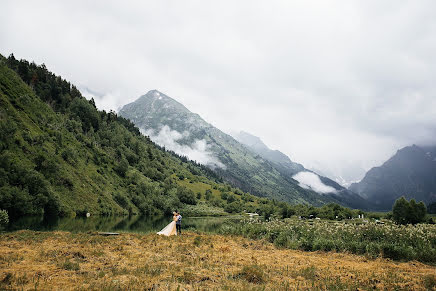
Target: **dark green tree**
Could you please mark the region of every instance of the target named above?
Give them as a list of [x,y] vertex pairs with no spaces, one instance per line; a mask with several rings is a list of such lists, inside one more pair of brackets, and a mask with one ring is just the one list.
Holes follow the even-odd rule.
[[212,192],[211,189],[207,189],[205,192],[205,196],[206,200],[210,201],[208,200],[210,200],[212,196]]
[[120,161],[116,166],[114,170],[122,177],[125,177],[126,174],[129,166],[129,164],[127,160],[123,155]]
[[84,98],[75,98],[71,103],[70,107],[70,111],[73,116],[77,116],[82,122],[82,127],[85,132],[90,131],[91,127],[97,130],[100,124],[100,116],[94,106],[96,106],[91,103]]
[[237,213],[241,212],[242,208],[242,206],[241,202],[237,201],[233,201],[235,202],[228,203],[225,207],[224,210],[229,213]]
[[197,201],[194,193],[192,190],[185,188],[179,187],[178,190],[178,197],[180,201],[181,202],[187,204],[193,205],[197,204]]
[[426,217],[427,211],[424,202],[417,203],[413,198],[409,203],[403,196],[395,201],[392,211],[392,219],[398,224],[414,224],[424,222]]
[[427,212],[430,214],[436,214],[436,202],[431,202],[433,203],[428,204],[427,208]]

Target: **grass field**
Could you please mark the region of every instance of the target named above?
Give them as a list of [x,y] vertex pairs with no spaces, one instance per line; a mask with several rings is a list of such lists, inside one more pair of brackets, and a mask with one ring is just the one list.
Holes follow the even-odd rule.
[[20,231],[0,235],[0,289],[48,290],[59,289],[98,290],[137,289],[160,290],[247,290],[317,290],[371,290],[376,289],[399,290],[436,290],[436,267],[413,261],[400,263],[384,259],[372,259],[351,254],[328,252],[307,252],[277,248],[265,240],[251,240],[240,236],[188,233],[178,237],[161,237],[154,234],[122,234],[118,236],[104,237],[91,233],[45,232]]
[[426,263],[436,264],[436,225],[425,224],[409,225],[397,225],[387,220],[382,224],[366,221],[361,219],[340,221],[322,220],[304,220],[294,219],[274,220],[268,221],[248,220],[237,222],[230,222],[220,228],[219,233],[224,234],[242,235],[252,239],[265,239],[273,243],[278,247],[308,251],[329,251],[346,252],[374,258],[380,257],[403,261],[417,260]]

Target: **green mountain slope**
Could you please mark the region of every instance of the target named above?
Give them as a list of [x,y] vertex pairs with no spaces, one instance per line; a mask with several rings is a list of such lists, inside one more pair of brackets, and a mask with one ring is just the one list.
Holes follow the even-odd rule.
[[[236,140],[205,121],[197,114],[191,112],[181,104],[168,96],[156,90],[152,90],[132,103],[125,105],[118,113],[131,121],[158,143],[175,147],[181,152],[186,152],[196,158],[193,152],[201,150],[208,154],[209,159],[204,159],[204,156],[197,155],[204,160],[199,161],[211,167],[227,181],[233,185],[258,196],[271,198],[292,203],[306,203],[314,205],[319,205],[330,202],[334,202],[353,207],[366,207],[365,201],[360,197],[346,190],[341,195],[333,194],[322,195],[308,189],[301,188],[296,180],[291,178],[300,168],[297,163],[292,173],[284,169],[269,159],[261,156]],[[353,196],[349,199],[342,199],[349,194]],[[200,148],[196,145],[199,144],[207,145]],[[341,190],[345,190],[335,183]]]
[[331,193],[323,194],[336,202],[350,207],[364,209],[375,209],[375,205],[373,205],[361,197],[343,187],[334,181],[326,177],[318,175],[312,171],[307,169],[302,165],[294,162],[285,154],[277,150],[272,150],[266,146],[260,138],[243,131],[235,135],[235,138],[240,142],[246,146],[256,154],[272,163],[277,170],[284,176],[292,176],[300,172],[309,172],[319,177],[320,180],[324,185],[329,186],[335,189],[335,193]]
[[[49,214],[53,215],[98,214],[135,214],[156,215],[182,208],[217,213],[239,211],[244,209],[256,211],[260,203],[258,199],[239,190],[218,182],[220,178],[207,168],[162,149],[140,133],[132,123],[112,112],[98,111],[93,101],[87,101],[73,85],[48,71],[44,65],[38,66],[23,60],[18,61],[12,55],[8,58],[0,57],[0,209],[6,209],[12,219],[25,215]],[[273,202],[262,201],[266,206]]]

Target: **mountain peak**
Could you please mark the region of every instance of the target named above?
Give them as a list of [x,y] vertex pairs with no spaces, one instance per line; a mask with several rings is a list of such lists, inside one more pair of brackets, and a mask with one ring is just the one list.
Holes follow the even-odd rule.
[[[184,105],[172,98],[156,89],[154,89],[149,91],[145,94],[141,96],[135,101],[124,106],[120,111],[128,111],[133,109],[129,107],[157,108],[156,109],[160,108],[169,110],[180,113],[182,112],[186,114],[190,112]],[[135,113],[140,114],[140,111]]]
[[178,102],[165,94],[155,89],[152,90],[148,91],[146,94],[139,97],[137,101],[141,99],[148,99],[157,100],[161,100],[165,99],[167,101],[171,101]]
[[365,176],[360,182],[352,184],[349,188],[351,190],[379,206],[381,210],[389,210],[397,198],[404,196],[408,199],[413,198],[418,201],[422,201],[429,203],[436,200],[436,173],[436,158],[433,156],[436,151],[432,151],[432,146],[424,148],[416,145],[411,145],[398,150],[393,156],[380,166],[370,169]]
[[188,127],[197,128],[205,128],[211,126],[197,115],[191,112],[185,106],[174,99],[155,89],[154,89],[141,96],[133,102],[123,106],[119,112],[121,116],[129,119],[142,130],[152,129],[152,128],[158,131],[165,125],[169,126],[172,129],[183,133]]

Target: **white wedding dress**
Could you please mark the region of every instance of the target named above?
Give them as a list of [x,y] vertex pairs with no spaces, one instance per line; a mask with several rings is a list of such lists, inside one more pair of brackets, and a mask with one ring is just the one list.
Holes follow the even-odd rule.
[[176,222],[174,221],[168,224],[168,225],[156,234],[161,235],[170,236],[173,235],[177,235],[176,226]]

